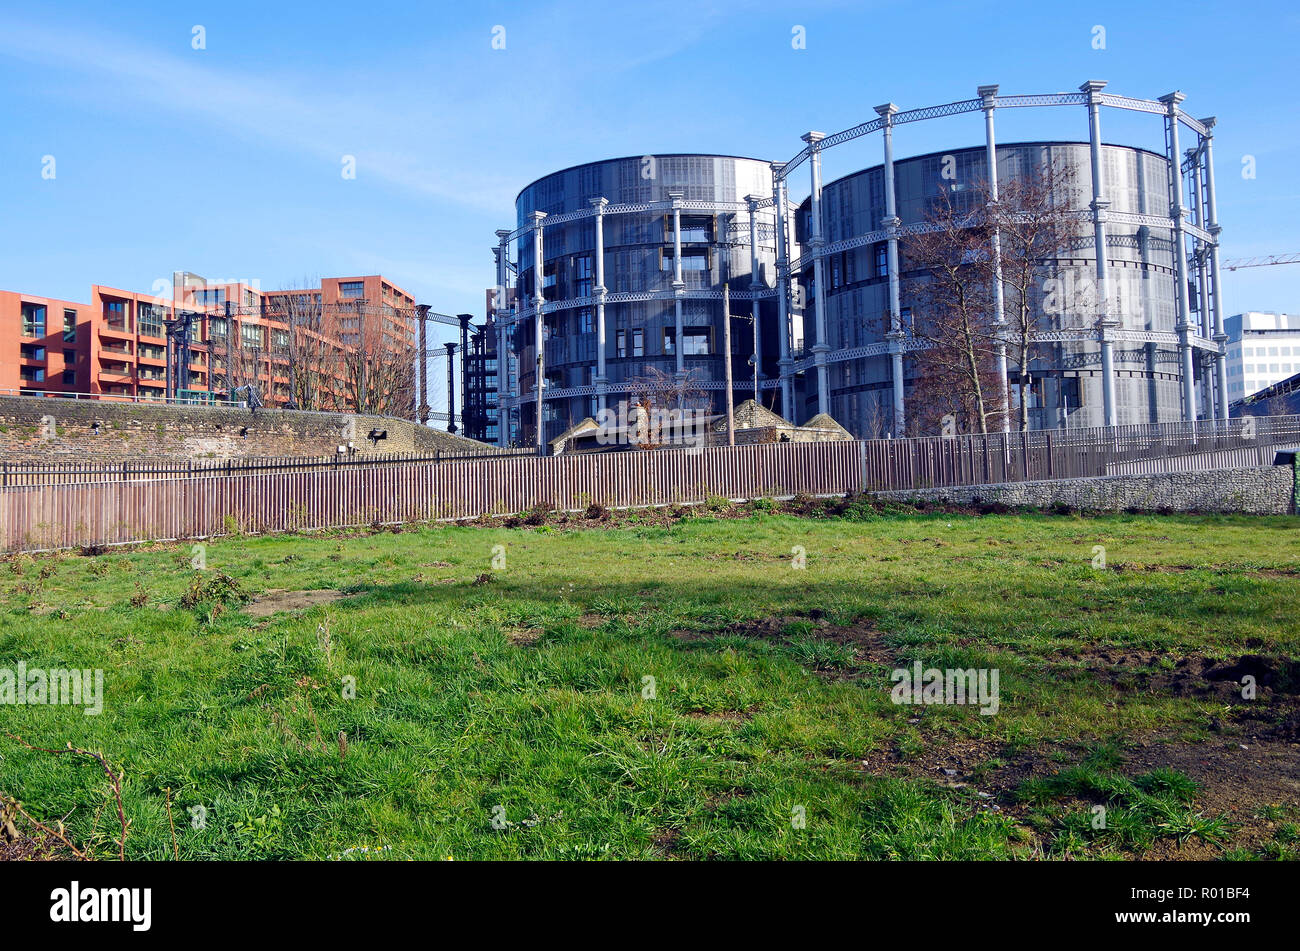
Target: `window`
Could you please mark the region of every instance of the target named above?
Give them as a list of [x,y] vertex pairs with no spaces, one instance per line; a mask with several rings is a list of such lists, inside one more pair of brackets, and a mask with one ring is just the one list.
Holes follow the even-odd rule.
[[875,275],[878,277],[884,277],[888,275],[888,246],[885,244],[877,244],[875,250]]
[[671,355],[675,354],[675,328],[665,328],[663,331],[663,344],[662,351],[664,355]]
[[129,330],[125,301],[115,300],[104,301],[104,316],[110,327],[119,330]]
[[1065,409],[1069,410],[1076,409],[1081,406],[1081,397],[1080,380],[1076,377],[1066,377],[1060,380],[1059,389],[1061,399]]
[[212,305],[223,306],[226,301],[226,293],[224,289],[199,289],[194,292],[194,300],[197,305]]
[[[712,238],[712,218],[696,216],[681,216],[681,242],[710,242]],[[672,220],[670,215],[667,220],[667,240],[672,242]]]
[[364,282],[360,281],[340,282],[339,287],[340,298],[347,300],[353,300],[362,298],[364,293]]
[[63,334],[63,338],[65,342],[75,342],[76,338],[76,334],[77,312],[73,309],[64,309]]
[[[690,272],[701,273],[709,269],[708,249],[694,249],[682,248],[682,269],[684,273]],[[662,272],[671,272],[675,271],[673,250],[664,250],[661,267]]]
[[255,325],[243,324],[240,328],[240,334],[242,342],[246,345],[256,347],[262,347],[264,341],[262,327]]
[[65,369],[61,375],[61,381],[63,385],[74,386],[76,385],[76,373],[75,369]]
[[644,330],[641,328],[636,328],[632,331],[633,343],[632,357],[640,357],[644,356]]
[[228,325],[228,318],[220,317],[209,318],[209,336],[213,338],[223,338],[227,335]]
[[22,344],[20,350],[22,359],[41,361],[46,359],[46,347],[30,344]]
[[21,305],[22,335],[28,337],[43,337],[46,333],[46,316],[47,310],[44,305],[23,302]]
[[153,304],[141,302],[137,304],[137,321],[138,333],[161,338],[165,334],[164,325],[165,313],[163,308]]
[[574,285],[575,297],[590,297],[593,291],[592,266],[592,259],[589,255],[575,258]]
[[627,332],[624,330],[618,330],[616,333],[616,357],[623,358],[627,356]]
[[684,356],[707,355],[710,351],[711,332],[709,328],[700,328],[684,328],[683,335],[683,352]]
[[40,367],[30,367],[24,366],[20,368],[20,377],[23,382],[44,382],[45,378],[45,369]]
[[579,314],[579,332],[585,334],[589,334],[594,332],[594,323],[592,309],[583,309]]

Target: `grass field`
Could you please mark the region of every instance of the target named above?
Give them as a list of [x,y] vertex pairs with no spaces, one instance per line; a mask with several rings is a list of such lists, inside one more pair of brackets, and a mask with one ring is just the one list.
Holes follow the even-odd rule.
[[[36,821],[66,823],[68,842],[101,858],[117,857],[120,822],[104,770],[88,757],[37,752],[25,746],[95,750],[122,771],[127,858],[497,859],[502,858],[1296,858],[1300,853],[1300,623],[1300,523],[1295,518],[993,515],[880,512],[859,504],[795,517],[759,503],[736,512],[719,503],[692,513],[660,511],[528,526],[432,526],[407,531],[228,539],[207,543],[205,571],[192,570],[190,545],[86,555],[10,556],[0,563],[0,667],[104,669],[104,709],[94,717],[73,706],[0,706],[0,759],[0,789]],[[890,671],[920,661],[924,667],[998,670],[998,712],[984,716],[975,705],[893,703]],[[1241,677],[1254,677],[1256,696],[1244,698]]]

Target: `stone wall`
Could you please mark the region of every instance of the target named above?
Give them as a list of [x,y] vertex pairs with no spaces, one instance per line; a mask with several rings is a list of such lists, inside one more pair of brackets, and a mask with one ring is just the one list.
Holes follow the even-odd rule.
[[884,500],[960,505],[994,504],[1045,509],[1061,506],[1090,511],[1122,511],[1126,510],[1266,514],[1288,514],[1296,512],[1298,472],[1290,465],[1281,465],[1144,475],[1130,475],[975,486],[884,491],[872,494]]
[[[430,452],[435,449],[463,450],[488,447],[403,420],[387,417],[267,409],[251,410],[220,406],[196,406],[0,396],[0,459],[12,462],[115,462],[151,459],[234,459],[253,456],[334,456],[338,446],[351,442],[358,453]],[[372,444],[367,435],[374,429],[387,431],[387,437]]]

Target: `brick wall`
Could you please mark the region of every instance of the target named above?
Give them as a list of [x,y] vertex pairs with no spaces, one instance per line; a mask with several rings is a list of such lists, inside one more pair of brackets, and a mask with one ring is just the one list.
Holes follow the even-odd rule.
[[[329,456],[350,440],[358,452],[392,453],[475,448],[482,445],[418,426],[409,421],[385,417],[265,409],[254,412],[246,409],[0,396],[0,458],[10,461],[114,462],[147,459],[223,459],[253,456]],[[387,438],[372,444],[367,436],[372,429],[387,430]]]

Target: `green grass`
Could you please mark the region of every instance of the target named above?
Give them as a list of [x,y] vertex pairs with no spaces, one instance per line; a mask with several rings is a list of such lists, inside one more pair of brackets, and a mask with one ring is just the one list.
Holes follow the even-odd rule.
[[[0,666],[104,668],[105,708],[97,718],[70,707],[0,706],[0,728],[40,747],[97,749],[124,770],[129,859],[170,859],[169,789],[181,858],[976,858],[1137,855],[1159,843],[1195,840],[1230,857],[1295,857],[1294,816],[1261,848],[1232,845],[1232,824],[1198,805],[1201,789],[1176,770],[1129,771],[1122,746],[1134,735],[1197,743],[1222,703],[1141,691],[1121,693],[1093,677],[1063,672],[1063,651],[1147,650],[1172,659],[1193,651],[1226,658],[1248,653],[1299,655],[1300,535],[1292,518],[963,516],[854,511],[847,518],[807,519],[761,511],[748,518],[715,518],[705,509],[692,517],[599,530],[428,527],[406,532],[226,539],[206,545],[207,571],[192,571],[188,545],[85,556],[10,557],[0,565]],[[0,790],[105,857],[115,854],[115,806],[105,807],[106,777],[92,761],[33,752],[0,735]],[[888,665],[824,637],[811,611],[833,624],[870,624],[895,664],[999,668],[1000,712],[982,717],[974,707],[893,705]],[[884,751],[917,765],[951,745],[978,743],[995,750],[974,779],[996,775],[1007,757],[1034,755],[1053,769],[991,799],[978,782],[945,786],[932,770],[887,776],[862,765]],[[243,596],[273,590],[340,589],[348,596],[326,605],[261,618],[247,615]],[[1109,565],[1178,567],[1179,571],[1094,570],[1092,546],[1105,545]],[[772,637],[754,638],[736,627],[770,618],[785,619]],[[1090,803],[1107,806],[1107,830],[1088,825]],[[491,570],[494,545],[505,545],[506,568]],[[792,568],[794,547],[806,549],[807,569]],[[192,806],[206,809],[205,827],[191,825]]]

